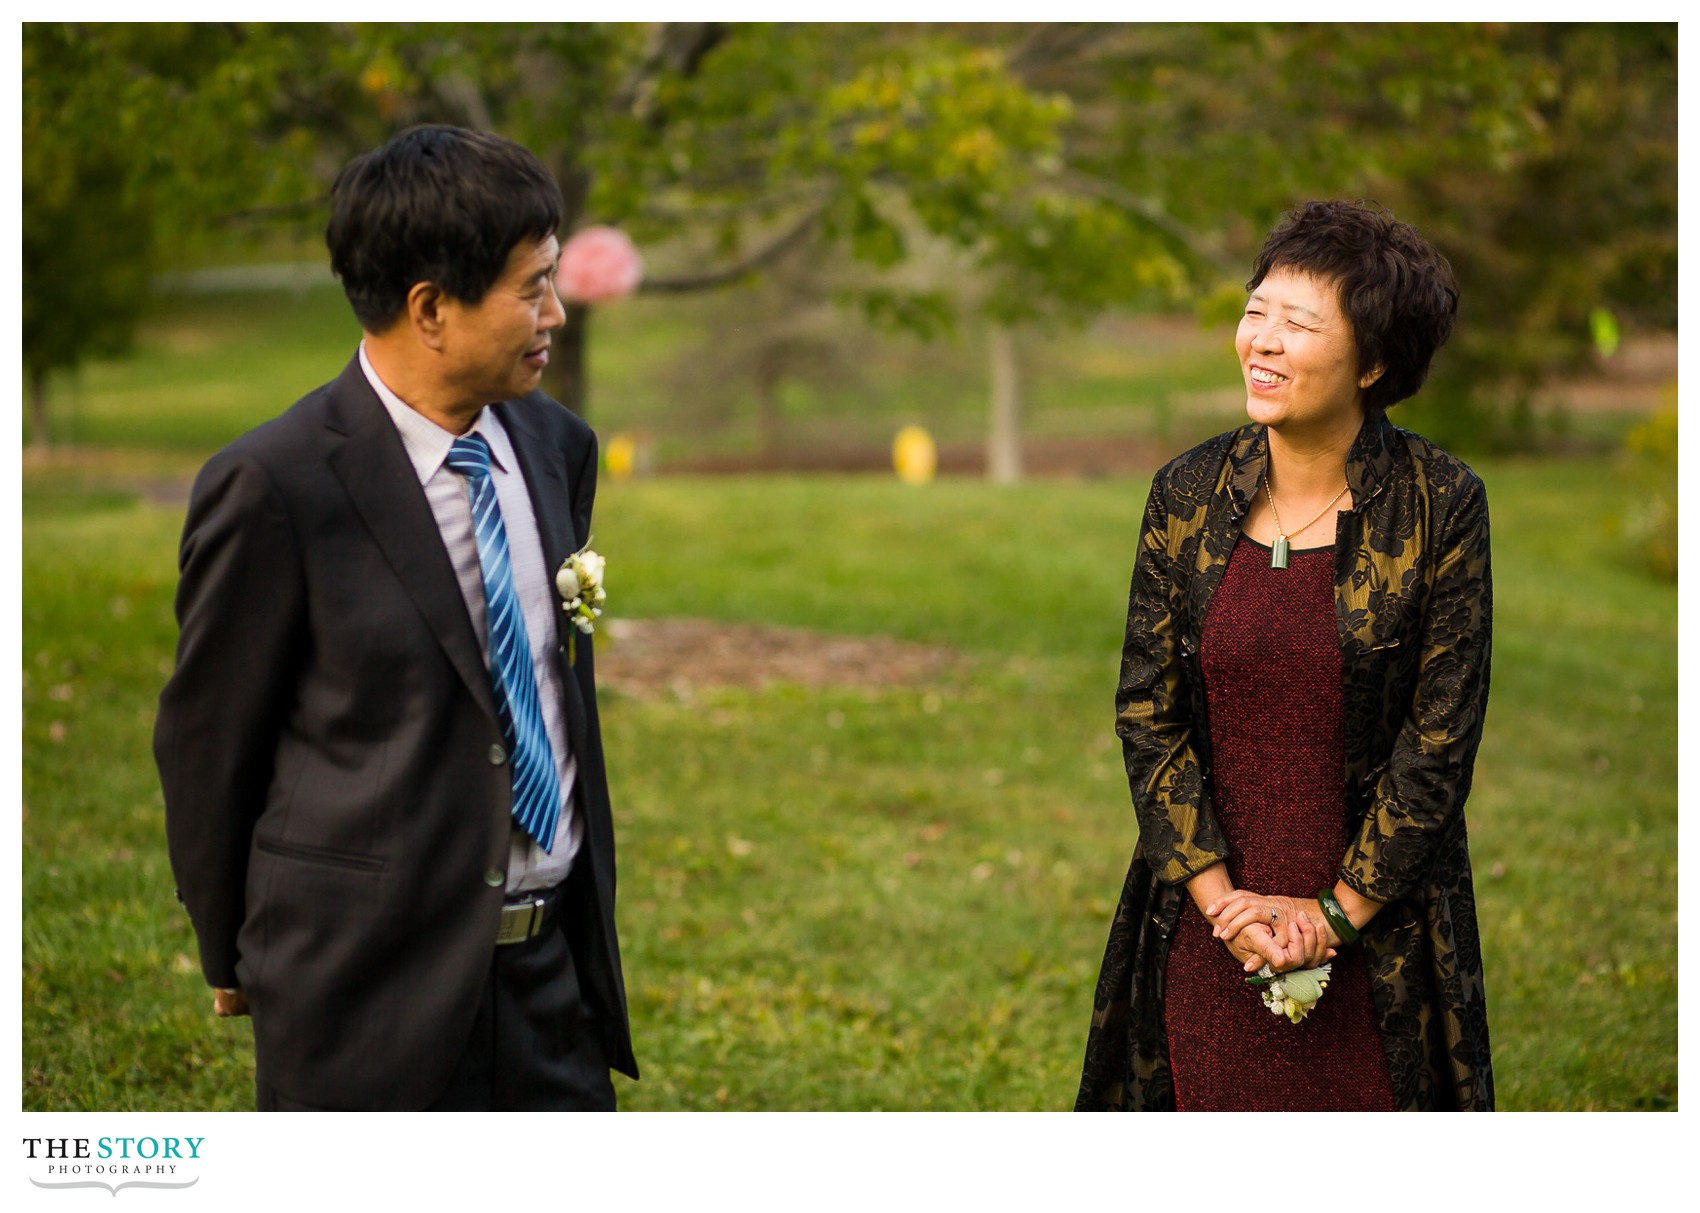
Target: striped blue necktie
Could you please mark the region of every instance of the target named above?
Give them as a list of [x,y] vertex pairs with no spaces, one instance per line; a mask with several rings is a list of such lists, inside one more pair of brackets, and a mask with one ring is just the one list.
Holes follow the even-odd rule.
[[466,478],[484,587],[491,673],[500,723],[508,743],[513,789],[512,812],[517,823],[546,851],[552,851],[560,807],[559,784],[541,710],[524,616],[514,584],[504,526],[490,472],[491,452],[484,438],[476,433],[455,440],[446,459],[447,467]]

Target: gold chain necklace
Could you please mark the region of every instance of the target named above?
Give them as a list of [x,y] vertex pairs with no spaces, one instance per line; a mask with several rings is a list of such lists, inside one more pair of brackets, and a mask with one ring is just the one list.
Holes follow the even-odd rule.
[[[1269,476],[1266,469],[1265,478],[1266,494],[1277,529],[1277,535],[1272,546],[1270,568],[1275,569],[1284,569],[1288,568],[1289,544],[1287,534],[1282,526],[1272,493]],[[1292,534],[1300,534],[1318,521],[1349,489],[1348,483],[1308,522],[1295,530]]]

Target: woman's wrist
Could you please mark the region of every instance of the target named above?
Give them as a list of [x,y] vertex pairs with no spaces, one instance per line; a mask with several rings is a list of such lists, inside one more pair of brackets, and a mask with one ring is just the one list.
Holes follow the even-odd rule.
[[1187,880],[1186,888],[1197,909],[1208,918],[1207,907],[1235,890],[1225,863],[1217,862]]
[[1325,887],[1317,891],[1316,900],[1323,920],[1332,938],[1333,946],[1343,946],[1358,943],[1361,936],[1359,931],[1339,901],[1333,888]]
[[[1373,900],[1360,893],[1345,880],[1341,879],[1329,891],[1350,926],[1360,935],[1372,919],[1379,913],[1385,903]],[[1349,941],[1324,917],[1323,921],[1327,926],[1330,934],[1336,942],[1335,946],[1342,946]],[[1320,890],[1316,902],[1320,910],[1322,901]]]

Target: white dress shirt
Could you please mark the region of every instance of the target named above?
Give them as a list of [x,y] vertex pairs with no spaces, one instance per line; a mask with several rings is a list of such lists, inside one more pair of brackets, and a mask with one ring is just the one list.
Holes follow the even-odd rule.
[[[544,723],[560,785],[561,808],[552,852],[546,852],[515,824],[505,884],[509,893],[550,887],[565,879],[582,839],[582,825],[571,806],[577,762],[569,751],[562,706],[564,691],[556,666],[558,604],[553,579],[546,564],[527,486],[506,431],[489,408],[483,408],[471,430],[483,436],[492,452],[492,478],[507,540],[513,581],[522,607]],[[394,423],[417,474],[453,566],[485,663],[490,666],[484,587],[465,478],[444,465],[456,436],[409,406],[383,383],[370,363],[362,341],[358,357],[363,372]]]

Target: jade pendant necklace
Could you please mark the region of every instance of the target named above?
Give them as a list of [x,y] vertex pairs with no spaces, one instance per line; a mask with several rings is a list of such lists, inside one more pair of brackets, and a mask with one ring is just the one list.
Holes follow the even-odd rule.
[[[1287,569],[1290,548],[1287,534],[1282,526],[1273,496],[1267,471],[1264,476],[1266,494],[1276,526],[1277,534],[1271,549],[1271,569]],[[1318,521],[1348,490],[1349,484],[1344,486],[1327,505],[1305,524],[1295,530],[1292,534],[1300,534]]]

